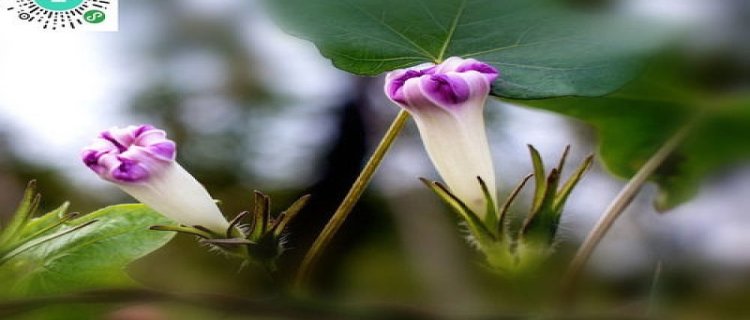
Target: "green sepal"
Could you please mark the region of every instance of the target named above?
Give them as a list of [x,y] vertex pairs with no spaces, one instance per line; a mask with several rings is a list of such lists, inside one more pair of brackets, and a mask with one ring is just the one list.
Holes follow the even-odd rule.
[[471,233],[475,238],[480,246],[483,246],[496,240],[494,232],[487,228],[481,219],[461,200],[449,191],[447,187],[439,182],[429,180],[424,178],[419,178],[423,183],[434,192],[447,204],[454,210],[451,210],[455,213],[465,222]]
[[559,181],[560,175],[556,168],[551,170],[549,175],[541,186],[537,186],[537,190],[542,189],[542,194],[541,201],[534,211],[530,212],[525,221],[520,231],[519,239],[533,238],[538,239],[549,244],[553,239],[552,235],[557,227],[555,223],[557,214],[553,209],[554,201],[556,195],[556,191]]
[[484,196],[486,205],[485,211],[484,222],[485,226],[487,226],[490,231],[495,232],[494,235],[497,238],[500,234],[496,232],[497,228],[492,228],[497,225],[498,221],[498,209],[493,196],[490,192],[488,187],[484,180],[481,177],[477,176],[477,179]]
[[270,213],[271,208],[270,205],[270,197],[257,190],[254,193],[254,204],[252,220],[247,238],[253,241],[253,240],[257,241],[262,237],[267,230],[271,218]]
[[[528,145],[534,172],[524,177],[512,191],[501,207],[497,210],[485,183],[482,179],[478,180],[488,204],[486,211],[488,217],[484,221],[461,200],[449,191],[447,187],[439,182],[419,178],[423,183],[440,197],[465,224],[476,241],[477,247],[485,257],[488,265],[494,269],[508,275],[516,274],[520,271],[530,270],[544,262],[554,247],[554,242],[565,202],[583,175],[592,166],[594,156],[588,156],[565,183],[561,184],[561,174],[570,152],[570,146],[566,147],[556,167],[546,174],[541,154],[532,146]],[[522,190],[533,176],[535,180],[535,188],[530,211],[519,229],[511,236],[508,220],[508,212]]]
[[212,233],[208,232],[203,228],[198,228],[189,226],[179,225],[156,225],[149,227],[150,230],[159,231],[165,231],[181,233],[201,237],[199,238],[209,239],[213,237]]
[[[519,242],[523,245],[528,245],[530,241],[537,243],[534,245],[543,247],[552,245],[556,235],[565,203],[572,191],[584,174],[591,166],[593,162],[593,155],[588,156],[560,188],[561,174],[571,147],[567,146],[556,168],[552,169],[546,179],[536,179],[537,183],[535,193],[534,205],[519,233]],[[544,174],[541,159],[537,150],[529,146],[536,177]]]
[[558,212],[562,212],[564,205],[572,191],[586,172],[589,170],[593,163],[594,157],[593,155],[589,155],[584,161],[576,170],[571,176],[563,185],[558,192],[554,204],[554,210]]
[[511,206],[515,201],[517,197],[528,182],[534,175],[533,173],[524,177],[521,181],[514,189],[506,199],[498,213],[498,220],[496,228],[498,234],[503,235],[507,237],[509,233],[509,224],[506,218],[509,210]]
[[275,237],[280,237],[283,233],[287,226],[305,206],[309,200],[311,196],[309,195],[304,195],[298,199],[286,210],[281,213],[274,223],[271,228]]
[[543,162],[539,153],[533,146],[528,145],[536,179],[534,203],[530,212],[527,216],[521,229],[518,234],[519,246],[527,244],[531,241],[543,247],[552,244],[556,233],[561,212],[555,208],[560,180],[560,176],[568,156],[570,150],[570,146],[566,146],[557,166],[550,171],[549,175],[545,174]]
[[[230,220],[227,230],[221,233],[217,233],[200,226],[166,226],[160,225],[150,226],[151,230],[176,232],[200,237],[199,241],[229,255],[245,260],[245,264],[252,264],[262,266],[272,272],[276,269],[276,260],[285,250],[283,237],[286,228],[293,218],[299,213],[310,198],[309,194],[305,195],[296,200],[290,207],[281,213],[274,219],[271,214],[271,200],[269,196],[259,191],[254,191],[253,195],[254,201],[252,211],[243,211]],[[249,225],[241,225],[245,219],[249,219]]]
[[543,162],[541,156],[538,151],[531,145],[527,145],[530,152],[532,161],[535,183],[535,188],[531,211],[536,212],[541,204],[543,200],[544,194],[546,187],[546,183],[545,178],[546,174]]

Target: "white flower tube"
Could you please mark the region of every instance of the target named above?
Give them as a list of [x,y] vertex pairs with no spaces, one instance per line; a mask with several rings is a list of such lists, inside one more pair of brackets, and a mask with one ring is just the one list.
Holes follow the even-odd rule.
[[408,69],[395,70],[386,76],[385,92],[390,99],[405,109],[414,117],[427,152],[438,172],[452,192],[480,217],[484,217],[487,203],[477,177],[481,177],[486,183],[494,202],[496,190],[494,169],[485,131],[483,110],[490,88],[490,84],[499,76],[497,70],[491,66],[473,59],[464,59],[453,57],[438,65],[426,64]]
[[82,161],[103,179],[114,183],[124,191],[161,214],[186,226],[201,226],[219,234],[225,233],[229,224],[207,191],[198,181],[175,161],[176,147],[174,142],[166,138],[166,133],[149,125],[112,128],[101,133],[82,153]]

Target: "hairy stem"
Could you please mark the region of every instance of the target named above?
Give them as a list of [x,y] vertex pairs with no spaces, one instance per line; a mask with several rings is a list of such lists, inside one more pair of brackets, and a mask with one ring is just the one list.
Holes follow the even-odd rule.
[[604,237],[618,218],[632,202],[648,179],[664,162],[681,143],[693,127],[696,121],[692,121],[682,127],[661,146],[648,160],[623,188],[617,196],[610,204],[588,235],[572,260],[562,282],[563,294],[566,300],[571,301],[573,287],[577,280],[583,268],[591,256],[594,250]]
[[307,253],[296,276],[295,283],[295,287],[300,289],[305,285],[317,263],[317,261],[347,217],[363,193],[382,161],[385,155],[392,145],[397,136],[403,128],[409,116],[405,110],[401,110],[392,123],[372,155],[367,162],[345,197]]

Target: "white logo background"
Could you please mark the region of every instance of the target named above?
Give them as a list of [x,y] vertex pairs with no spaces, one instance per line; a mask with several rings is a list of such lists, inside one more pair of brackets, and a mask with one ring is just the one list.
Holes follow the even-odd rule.
[[[40,5],[43,0],[0,0],[0,28],[8,31],[17,30],[27,30],[32,29],[56,32],[101,31],[118,31],[118,0],[44,0],[49,3],[63,5],[67,2],[79,4],[67,10],[49,10]],[[86,20],[86,13],[92,10],[99,10],[105,15],[104,20],[98,23],[92,23]],[[97,13],[96,17],[101,16]]]

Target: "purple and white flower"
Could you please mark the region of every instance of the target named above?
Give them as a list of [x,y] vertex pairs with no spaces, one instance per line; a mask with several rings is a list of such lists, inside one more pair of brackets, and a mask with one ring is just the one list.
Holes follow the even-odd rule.
[[167,138],[165,132],[150,125],[121,127],[115,127],[101,133],[88,147],[84,148],[81,155],[83,162],[103,179],[112,182],[136,199],[169,218],[188,226],[201,226],[219,234],[225,233],[229,225],[216,204],[207,191],[197,180],[175,161],[176,153],[176,144]]
[[452,192],[480,217],[485,215],[486,201],[477,177],[481,177],[486,183],[495,202],[495,173],[485,131],[483,109],[493,81],[498,77],[499,73],[494,67],[476,60],[452,57],[439,64],[423,64],[412,68],[395,70],[386,75],[385,92],[390,99],[409,112],[414,118],[428,154],[438,172]]

